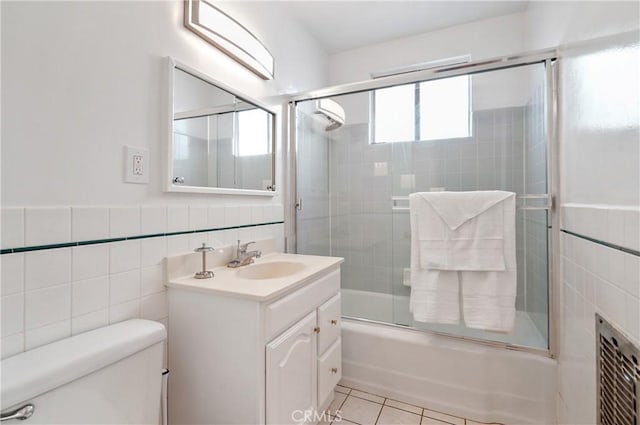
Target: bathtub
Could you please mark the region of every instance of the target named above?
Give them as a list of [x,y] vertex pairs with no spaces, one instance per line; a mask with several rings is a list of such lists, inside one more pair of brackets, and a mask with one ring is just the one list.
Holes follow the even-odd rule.
[[[543,355],[500,348],[421,331],[345,318],[342,325],[343,363],[343,383],[348,386],[406,402],[483,422],[498,422],[506,424],[555,424],[556,372],[557,361]],[[344,299],[349,303],[349,293],[343,290]],[[360,305],[373,305],[361,299]]]

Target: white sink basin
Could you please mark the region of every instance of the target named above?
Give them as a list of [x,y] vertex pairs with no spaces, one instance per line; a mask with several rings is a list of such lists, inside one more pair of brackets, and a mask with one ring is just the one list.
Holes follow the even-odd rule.
[[287,261],[274,261],[272,262],[256,264],[244,267],[237,271],[237,276],[241,278],[250,279],[270,279],[279,278],[295,274],[306,268],[305,264],[299,262]]

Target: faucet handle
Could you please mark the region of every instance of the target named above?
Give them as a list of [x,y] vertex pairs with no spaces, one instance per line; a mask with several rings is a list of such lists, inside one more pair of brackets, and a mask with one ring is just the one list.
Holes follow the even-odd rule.
[[215,249],[215,248],[208,246],[205,245],[207,244],[203,242],[201,247],[196,248],[195,247],[194,252],[205,252],[214,251]]
[[238,253],[246,253],[246,251],[249,245],[255,243],[255,241],[252,241],[241,244],[240,242],[242,241],[238,240]]

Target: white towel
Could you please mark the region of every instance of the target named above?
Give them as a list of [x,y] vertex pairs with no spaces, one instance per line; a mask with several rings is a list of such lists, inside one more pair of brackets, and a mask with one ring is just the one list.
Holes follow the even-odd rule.
[[508,208],[503,200],[514,197],[514,193],[499,191],[481,191],[479,192],[437,192],[415,193],[409,196],[411,213],[417,215],[418,225],[418,238],[420,242],[420,260],[423,268],[439,270],[479,270],[492,271],[505,270],[503,241],[505,237],[509,238],[516,228],[508,229],[504,226],[504,209]]
[[410,308],[416,321],[453,324],[458,323],[460,315],[459,288],[462,283],[462,298],[465,323],[470,327],[505,332],[513,328],[515,317],[516,272],[515,251],[515,195],[509,192],[490,191],[486,192],[452,192],[416,193],[410,195],[411,249],[411,291]]
[[423,269],[420,264],[419,255],[415,255],[414,251],[419,253],[419,239],[413,236],[418,232],[418,221],[415,215],[411,214],[410,219],[411,231],[410,284],[411,288],[410,301],[410,311],[416,321],[432,323],[455,324],[460,322],[459,291],[459,282],[456,271],[444,271]]
[[462,298],[464,321],[467,327],[500,332],[511,332],[515,324],[515,306],[517,290],[517,272],[515,226],[515,198],[511,197],[502,202],[504,206],[504,225],[505,231],[504,248],[505,271],[468,271],[459,273],[462,289]]

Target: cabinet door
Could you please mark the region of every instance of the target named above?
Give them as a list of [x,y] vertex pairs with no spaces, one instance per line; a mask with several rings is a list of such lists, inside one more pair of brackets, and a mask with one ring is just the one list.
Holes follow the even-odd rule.
[[339,338],[318,360],[318,407],[324,407],[327,403],[329,396],[333,394],[335,387],[341,378],[342,374],[341,349],[341,341]]
[[316,334],[314,330],[316,326],[316,313],[312,312],[266,346],[266,424],[294,424],[303,422],[304,411],[316,411],[317,392]]
[[341,300],[339,293],[327,301],[318,308],[318,324],[320,331],[318,338],[318,354],[321,355],[340,337],[341,327]]

